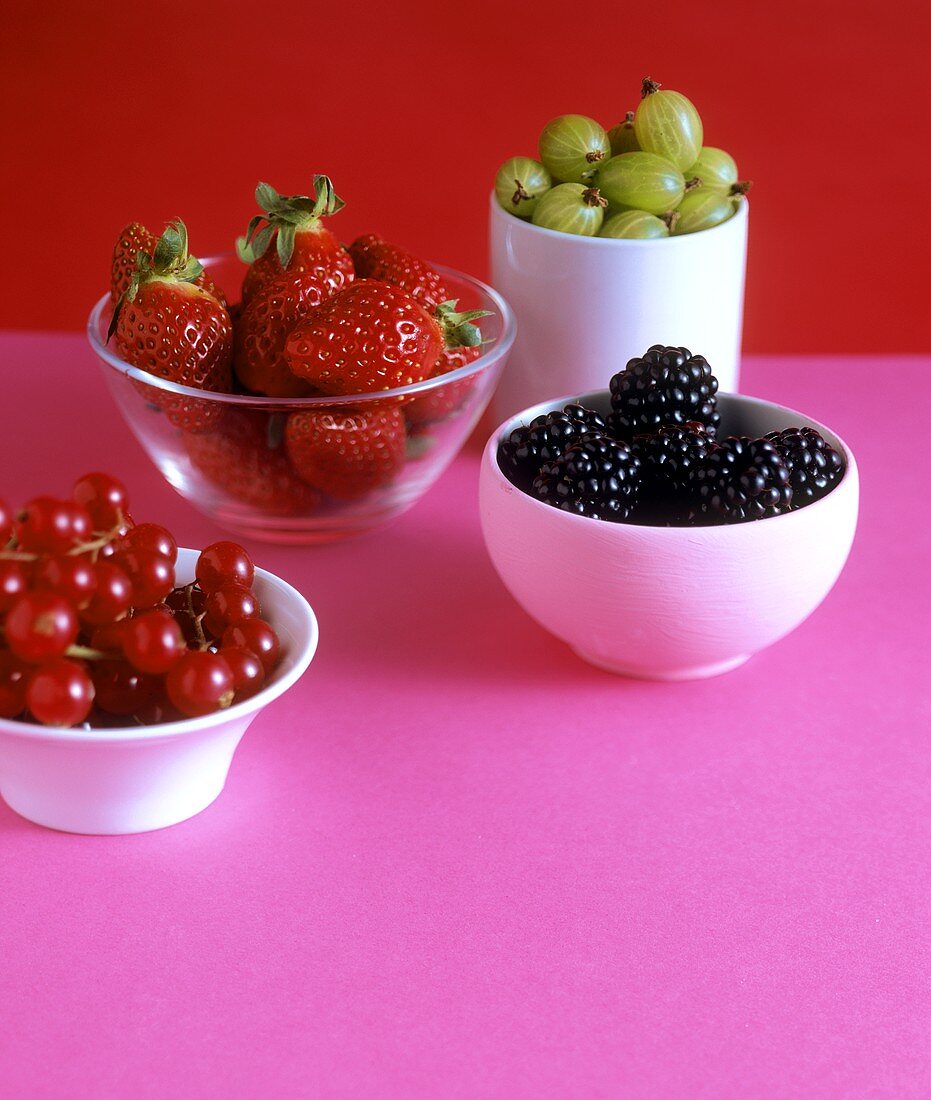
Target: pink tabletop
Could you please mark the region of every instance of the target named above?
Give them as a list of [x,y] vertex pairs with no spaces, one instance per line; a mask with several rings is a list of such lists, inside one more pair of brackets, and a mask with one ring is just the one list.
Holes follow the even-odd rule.
[[[931,1092],[931,951],[929,791],[927,444],[930,359],[751,359],[744,390],[803,410],[838,430],[858,453],[863,483],[861,525],[848,568],[826,602],[793,636],[719,680],[671,685],[626,681],[588,667],[521,613],[499,583],[483,550],[477,511],[478,448],[470,448],[416,509],[387,531],[351,543],[306,550],[253,546],[260,563],[302,587],[320,616],[321,650],[304,681],[254,723],[236,757],[225,793],[199,818],[159,833],[116,839],[46,832],[0,807],[0,1054],[5,1095],[55,1096],[612,1097],[927,1097]],[[163,483],[117,415],[81,337],[31,335],[0,339],[4,384],[2,495],[68,490],[74,473],[105,466],[126,478],[138,517],[168,521],[186,545],[203,545],[221,534]]]

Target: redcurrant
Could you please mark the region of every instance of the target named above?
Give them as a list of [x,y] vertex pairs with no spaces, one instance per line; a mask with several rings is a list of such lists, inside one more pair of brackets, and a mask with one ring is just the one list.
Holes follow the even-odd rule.
[[135,608],[144,609],[153,607],[165,599],[174,588],[174,568],[172,562],[166,557],[148,550],[130,550],[117,552],[115,562],[129,578],[132,586],[132,604]]
[[37,664],[50,659],[61,657],[77,638],[78,622],[74,609],[64,597],[50,592],[35,591],[21,595],[8,612],[5,622],[5,633],[8,646],[16,656],[29,663]]
[[24,563],[14,560],[0,559],[0,615],[6,612],[12,605],[28,588],[28,572]]
[[208,593],[228,583],[237,582],[247,587],[251,587],[254,576],[254,566],[247,552],[240,545],[227,541],[221,541],[208,546],[199,556],[196,568],[196,578],[202,589]]
[[12,536],[14,528],[14,514],[11,508],[0,498],[0,549],[6,546]]
[[102,710],[112,715],[129,716],[140,712],[157,698],[160,688],[160,682],[158,678],[136,670],[123,660],[99,660],[92,663],[91,673],[95,689],[95,703]]
[[167,529],[160,525],[152,523],[143,523],[129,529],[121,540],[121,549],[151,552],[169,559],[172,564],[176,563],[178,550],[176,540]]
[[93,626],[111,623],[123,617],[130,608],[132,599],[132,587],[129,579],[123,571],[109,559],[95,562],[94,570],[96,579],[95,591],[88,605],[81,613],[83,621]]
[[233,676],[236,700],[240,701],[251,697],[259,691],[265,680],[265,670],[260,659],[250,650],[237,646],[222,649],[222,656],[229,666]]
[[72,501],[62,501],[49,497],[38,497],[27,503],[17,520],[15,531],[18,543],[24,551],[36,553],[61,553],[88,539],[92,533],[92,521],[86,509]]
[[133,617],[126,625],[122,640],[123,652],[129,663],[140,672],[158,675],[167,672],[187,650],[180,628],[169,611],[152,610]]
[[26,707],[26,691],[31,668],[8,650],[0,650],[0,718],[6,719],[17,718]]
[[243,647],[251,651],[260,658],[267,673],[273,670],[278,661],[280,653],[280,644],[279,639],[273,628],[264,620],[252,618],[231,626],[222,635],[221,650],[231,647]]
[[42,664],[32,675],[27,688],[26,699],[28,709],[37,721],[47,726],[62,727],[71,727],[84,721],[90,713],[94,700],[94,684],[82,664],[62,658]]
[[126,629],[132,620],[122,619],[94,627],[90,635],[90,648],[108,654],[122,654],[123,645]]
[[64,597],[78,610],[82,610],[88,606],[96,588],[96,575],[93,563],[84,557],[72,555],[57,555],[42,559],[35,568],[33,575],[33,582],[36,588],[54,592]]
[[106,473],[93,472],[84,476],[75,483],[73,494],[74,500],[86,508],[90,515],[96,530],[103,532],[111,531],[128,511],[128,494],[121,482]]
[[258,601],[251,589],[239,584],[226,584],[210,593],[206,599],[206,614],[203,625],[213,634],[219,638],[229,626],[261,614]]
[[169,670],[166,679],[166,690],[170,701],[181,713],[189,717],[198,717],[229,706],[233,702],[235,688],[232,670],[221,655],[207,651],[188,651]]

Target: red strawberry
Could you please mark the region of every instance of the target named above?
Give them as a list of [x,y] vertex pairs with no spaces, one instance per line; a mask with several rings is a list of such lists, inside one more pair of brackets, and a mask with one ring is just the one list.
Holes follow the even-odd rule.
[[281,272],[277,278],[264,280],[253,293],[235,325],[234,368],[237,376],[244,386],[255,392],[284,397],[304,396],[314,392],[313,387],[292,372],[284,355],[286,340],[298,321],[316,309],[333,291],[325,270],[318,266],[310,269]]
[[[158,241],[150,259],[143,256],[128,288],[116,305],[107,337],[115,335],[117,348],[123,359],[137,368],[177,384],[214,391],[230,391],[233,327],[224,305],[193,281],[203,272],[200,263],[188,254],[186,226],[179,220],[169,225]],[[153,387],[145,386],[145,397],[168,412],[174,424],[189,429],[204,427],[212,414],[210,404],[161,393]]]
[[292,371],[322,392],[335,395],[347,395],[389,389],[414,383],[429,377],[446,347],[475,346],[481,342],[481,332],[470,321],[487,313],[480,311],[456,314],[454,301],[441,304],[432,315],[402,289],[372,280],[358,280],[337,295],[323,303],[314,313],[296,325],[287,341],[285,354]]
[[287,419],[285,443],[293,468],[304,481],[334,497],[346,499],[358,497],[391,480],[404,464],[406,439],[403,415],[397,407],[376,409],[330,410],[291,413]]
[[271,516],[289,516],[314,513],[320,505],[320,493],[297,478],[290,465],[278,429],[279,443],[274,447],[275,420],[266,414],[227,409],[209,433],[185,435],[185,446],[193,467],[226,496]]
[[[460,408],[468,394],[477,380],[478,375],[471,376],[440,386],[415,399],[405,406],[405,414],[408,424],[415,426],[444,419]],[[474,361],[482,354],[484,349],[480,347],[461,347],[447,350],[441,358],[430,377],[436,378],[460,368]]]
[[[128,290],[137,267],[138,253],[143,252],[151,258],[154,253],[158,238],[141,223],[135,222],[127,225],[121,232],[114,248],[111,270],[111,299],[115,305],[123,295]],[[222,305],[227,306],[226,298],[205,270],[194,282],[214,296]]]
[[387,242],[375,234],[367,234],[357,238],[349,248],[357,277],[377,280],[401,287],[419,302],[429,308],[435,308],[452,297],[440,275],[427,264],[400,247]]
[[242,298],[245,305],[266,280],[279,278],[284,270],[296,272],[312,271],[333,295],[354,277],[354,271],[351,259],[321,219],[340,210],[344,204],[335,193],[331,181],[324,175],[316,175],[314,181],[315,196],[282,196],[268,184],[260,183],[256,190],[256,200],[264,213],[251,218],[246,235],[237,242],[240,257],[250,265],[243,282]]

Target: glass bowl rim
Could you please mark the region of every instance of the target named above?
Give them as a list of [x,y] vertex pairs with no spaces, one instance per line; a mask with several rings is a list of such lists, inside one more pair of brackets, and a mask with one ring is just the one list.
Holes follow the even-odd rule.
[[[233,407],[257,409],[300,409],[325,408],[343,405],[380,404],[397,397],[415,397],[478,374],[499,362],[510,350],[516,335],[516,319],[510,306],[494,288],[474,277],[444,265],[430,263],[437,272],[469,286],[490,301],[502,318],[502,331],[488,350],[472,362],[447,373],[402,387],[344,395],[317,395],[305,397],[274,397],[259,395],[225,393],[194,388],[174,383],[131,365],[114,353],[101,340],[99,333],[101,318],[110,300],[109,293],[101,297],[91,310],[86,328],[89,343],[100,359],[119,373],[153,388],[190,398]],[[224,253],[205,258],[201,261],[205,268],[237,258],[234,253]]]

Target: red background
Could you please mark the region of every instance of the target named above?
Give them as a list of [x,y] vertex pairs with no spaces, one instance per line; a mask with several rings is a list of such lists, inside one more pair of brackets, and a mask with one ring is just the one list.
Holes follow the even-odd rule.
[[918,351],[927,350],[929,121],[928,54],[931,18],[926,0],[869,3],[791,0],[773,5],[670,1],[658,6],[560,3],[422,3],[178,2],[45,4],[5,0],[2,39],[4,273],[0,325],[18,328],[77,328],[105,286],[111,243],[123,223],[136,218],[156,226],[179,214],[188,222],[193,249],[203,255],[229,247],[253,212],[253,185],[262,177],[286,192],[306,191],[314,171],[328,171],[349,206],[334,225],[343,240],[364,229],[375,229],[421,253],[480,275],[487,273],[486,196],[497,164],[512,153],[533,151],[538,130],[553,114],[588,113],[610,125],[636,104],[639,79],[647,73],[692,97],[704,117],[706,140],[735,154],[743,176],[754,179],[745,349],[749,351]]

